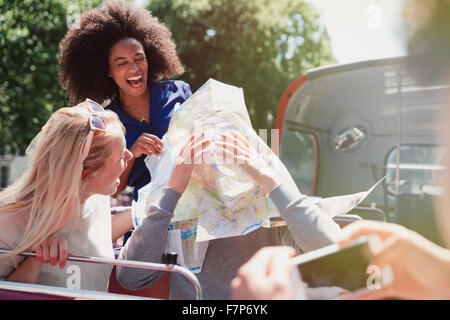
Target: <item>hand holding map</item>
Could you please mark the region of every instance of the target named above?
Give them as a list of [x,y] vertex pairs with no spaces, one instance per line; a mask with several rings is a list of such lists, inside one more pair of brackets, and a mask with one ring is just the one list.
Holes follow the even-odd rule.
[[244,171],[254,180],[256,184],[262,186],[268,194],[279,184],[281,180],[276,172],[269,166],[261,160],[261,157],[257,150],[252,146],[249,143],[245,138],[236,132],[233,131],[230,137],[222,133],[223,141],[215,144],[223,148],[222,150],[227,158],[232,158],[235,163],[241,166]]

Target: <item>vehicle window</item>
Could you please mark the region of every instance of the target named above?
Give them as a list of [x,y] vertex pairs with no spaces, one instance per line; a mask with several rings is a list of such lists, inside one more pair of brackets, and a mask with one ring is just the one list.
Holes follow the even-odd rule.
[[300,191],[306,195],[312,195],[314,186],[316,159],[317,158],[316,149],[316,140],[313,134],[291,129],[288,129],[284,136],[280,149],[281,156],[280,158],[290,173]]
[[[399,180],[399,193],[418,194],[422,194],[425,186],[433,186],[436,176],[445,168],[441,165],[445,151],[443,147],[430,145],[400,145]],[[395,194],[395,189],[397,154],[397,150],[395,147],[388,155],[386,163],[386,170],[389,175],[386,179],[387,188],[390,193]]]

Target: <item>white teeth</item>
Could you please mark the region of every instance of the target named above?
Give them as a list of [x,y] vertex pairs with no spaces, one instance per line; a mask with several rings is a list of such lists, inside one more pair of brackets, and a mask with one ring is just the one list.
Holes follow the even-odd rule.
[[126,80],[138,80],[142,78],[142,76],[138,76],[133,78],[129,78]]

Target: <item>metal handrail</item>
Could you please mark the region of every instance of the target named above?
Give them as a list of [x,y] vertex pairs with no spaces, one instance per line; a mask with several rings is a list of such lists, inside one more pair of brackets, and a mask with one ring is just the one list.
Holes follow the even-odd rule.
[[349,221],[353,222],[354,221],[358,221],[363,220],[360,216],[356,215],[349,214],[346,214],[342,215],[337,215],[332,218],[333,221]]
[[[67,261],[84,262],[102,264],[113,265],[125,267],[130,267],[148,269],[163,271],[174,272],[178,273],[182,275],[187,278],[195,289],[195,294],[196,300],[201,300],[203,296],[202,289],[197,277],[188,269],[177,265],[171,264],[154,263],[137,261],[111,259],[95,257],[72,256],[68,256]],[[30,252],[23,252],[18,255],[25,256],[36,257],[36,253]],[[10,250],[0,249],[0,254],[6,254],[11,252]]]
[[387,216],[385,212],[382,209],[378,208],[358,206],[352,209],[353,210],[370,211],[379,213],[383,216],[384,222],[387,222]]
[[[48,296],[57,296],[57,299],[62,297],[72,299],[106,300],[155,300],[155,298],[136,296],[125,294],[121,294],[91,290],[79,289],[72,289],[64,287],[58,287],[38,284],[17,282],[2,280],[0,283],[0,299],[3,299],[3,290],[5,290],[28,294],[36,294]],[[22,300],[22,297],[18,298]],[[11,300],[8,297],[7,300]]]
[[131,210],[132,208],[132,206],[114,206],[116,207],[111,207],[110,209],[111,213],[117,213],[115,212],[119,213],[127,210]]

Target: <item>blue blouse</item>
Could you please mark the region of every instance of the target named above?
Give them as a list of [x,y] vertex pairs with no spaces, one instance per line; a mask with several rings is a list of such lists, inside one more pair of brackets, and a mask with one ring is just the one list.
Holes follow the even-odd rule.
[[[167,131],[174,107],[176,103],[182,103],[192,95],[189,85],[183,81],[175,80],[152,82],[149,84],[151,89],[149,120],[150,124],[144,124],[123,112],[121,108],[117,96],[106,108],[115,112],[126,129],[125,136],[128,150],[143,133],[148,133],[157,136],[161,139]],[[146,155],[143,155],[136,159],[127,184],[129,186],[134,187],[133,198],[136,201],[138,197],[138,190],[149,183],[151,179],[150,173],[147,168],[144,161]]]

